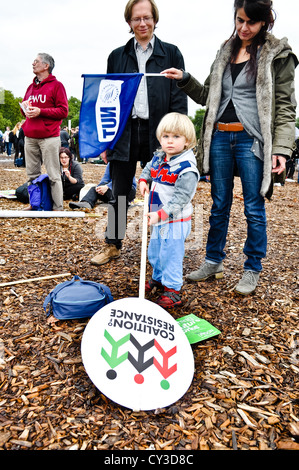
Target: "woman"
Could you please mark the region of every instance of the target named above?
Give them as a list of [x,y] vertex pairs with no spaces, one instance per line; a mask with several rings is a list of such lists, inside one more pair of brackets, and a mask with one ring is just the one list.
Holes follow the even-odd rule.
[[207,107],[202,130],[199,157],[203,162],[203,171],[210,174],[213,204],[211,211],[205,261],[198,269],[186,277],[191,281],[201,281],[213,276],[217,278],[223,277],[223,260],[233,194],[234,169],[238,172],[242,184],[247,228],[247,237],[244,248],[246,257],[243,276],[235,288],[236,292],[245,295],[252,293],[256,288],[262,267],[261,261],[266,255],[267,240],[266,227],[266,217],[264,199],[271,185],[272,173],[280,174],[284,171],[286,160],[291,156],[295,133],[296,105],[294,97],[294,74],[298,61],[287,42],[286,38],[279,40],[269,33],[275,22],[271,0],[235,0],[235,29],[231,38],[222,45],[212,66],[211,74],[203,85],[189,74],[173,68],[162,72],[169,78],[177,79],[179,87],[196,102]]
[[24,132],[22,126],[25,122],[25,120],[23,120],[22,119],[21,124],[19,131],[19,145],[20,157],[23,161],[23,162],[22,166],[26,167],[25,156],[24,146],[25,144],[25,137]]
[[12,132],[13,134],[13,143],[15,155],[14,156],[14,162],[15,164],[16,160],[19,156],[20,151],[19,146],[19,134],[21,126],[21,124],[19,121],[15,126]]
[[73,157],[69,149],[62,147],[59,152],[63,189],[63,196],[65,201],[70,199],[74,200],[78,200],[80,191],[84,187],[83,174],[82,169],[80,164],[72,159]]

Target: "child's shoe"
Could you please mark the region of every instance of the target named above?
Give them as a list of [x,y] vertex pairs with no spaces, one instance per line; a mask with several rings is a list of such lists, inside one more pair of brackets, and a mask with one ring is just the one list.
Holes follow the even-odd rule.
[[163,288],[162,283],[151,278],[150,280],[145,283],[145,292],[147,293],[151,292],[154,288],[160,289]]
[[164,290],[163,294],[158,298],[157,303],[157,304],[163,308],[171,308],[173,307],[182,305],[182,301],[178,291],[165,287]]

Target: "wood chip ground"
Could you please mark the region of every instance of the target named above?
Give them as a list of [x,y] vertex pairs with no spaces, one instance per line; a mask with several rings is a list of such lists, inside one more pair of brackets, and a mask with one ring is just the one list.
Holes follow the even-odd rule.
[[[194,345],[195,372],[193,381],[188,391],[178,402],[167,408],[145,412],[135,412],[119,406],[103,395],[92,383],[86,373],[80,357],[81,338],[87,321],[48,322],[42,307],[45,297],[62,279],[53,279],[0,287],[0,449],[9,450],[102,450],[274,450],[278,449],[299,450],[299,392],[298,255],[299,187],[297,183],[286,183],[284,187],[276,187],[272,201],[266,203],[268,222],[268,253],[257,292],[249,297],[241,297],[232,291],[242,273],[243,255],[242,251],[246,230],[240,181],[236,178],[233,205],[226,249],[225,274],[223,280],[186,284],[181,288],[184,302],[182,308],[169,312],[176,318],[192,313],[208,321],[221,331],[221,335]],[[122,257],[100,268],[90,265],[90,259],[101,249],[106,217],[105,209],[98,205],[94,212],[102,211],[102,218],[66,219],[1,219],[0,283],[66,273],[109,285],[115,299],[138,295],[140,259],[140,237],[135,237],[138,206],[130,209],[128,235],[125,240]],[[194,203],[196,208],[193,225],[197,230],[187,247],[184,266],[185,274],[196,268],[203,259],[211,201],[209,183],[200,181]],[[25,169],[17,169],[2,155],[0,161],[0,190],[14,189],[26,181]],[[105,171],[103,166],[89,163],[83,166],[85,182],[97,183]],[[19,210],[25,207],[16,200],[0,199],[0,209]],[[204,225],[198,223],[202,215]],[[149,299],[155,301],[155,295]]]

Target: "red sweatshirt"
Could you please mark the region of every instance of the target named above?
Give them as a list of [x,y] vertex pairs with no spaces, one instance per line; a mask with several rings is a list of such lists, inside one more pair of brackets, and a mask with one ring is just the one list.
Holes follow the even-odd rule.
[[39,107],[41,110],[40,115],[36,118],[30,119],[28,117],[22,127],[26,136],[32,138],[38,138],[40,139],[60,136],[60,128],[62,120],[68,116],[68,102],[65,89],[62,83],[58,81],[51,73],[45,80],[38,84],[37,85],[34,79],[33,82],[28,88],[24,97],[24,101],[30,100],[33,107]]

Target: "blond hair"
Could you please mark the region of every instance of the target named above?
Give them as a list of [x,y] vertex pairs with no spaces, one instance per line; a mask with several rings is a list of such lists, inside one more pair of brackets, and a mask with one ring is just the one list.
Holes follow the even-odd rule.
[[15,126],[12,132],[13,132],[14,135],[16,135],[17,131],[20,129],[21,125],[21,124],[19,121]]
[[156,133],[157,139],[160,141],[163,133],[171,132],[172,133],[177,133],[184,136],[188,142],[187,149],[195,148],[197,141],[195,128],[190,118],[186,115],[177,112],[173,112],[165,115],[161,120],[157,128]]

